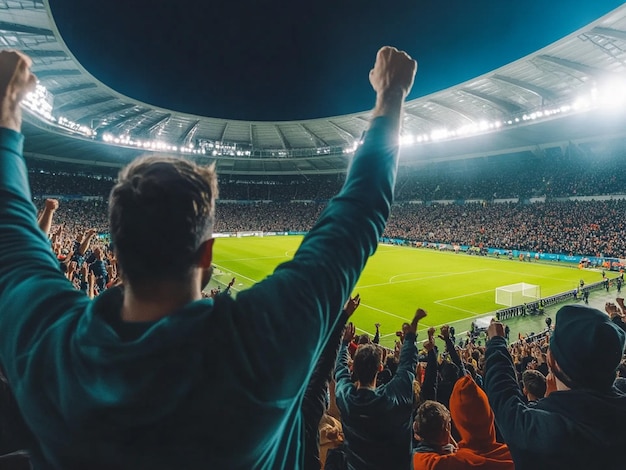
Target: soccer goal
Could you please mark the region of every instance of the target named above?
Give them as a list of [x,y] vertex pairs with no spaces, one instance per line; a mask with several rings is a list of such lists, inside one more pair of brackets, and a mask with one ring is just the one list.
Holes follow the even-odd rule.
[[539,285],[536,285],[524,283],[519,283],[510,285],[498,287],[495,291],[495,302],[496,304],[510,307],[539,300],[541,297],[541,289]]

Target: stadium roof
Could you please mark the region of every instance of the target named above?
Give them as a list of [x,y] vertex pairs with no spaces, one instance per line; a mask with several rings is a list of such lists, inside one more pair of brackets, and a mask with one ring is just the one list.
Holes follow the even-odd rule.
[[[236,174],[278,174],[335,173],[345,170],[349,157],[368,125],[370,112],[299,121],[241,121],[191,115],[149,105],[120,94],[98,81],[84,69],[67,48],[56,26],[47,0],[0,0],[0,48],[22,49],[33,58],[33,68],[42,86],[26,113],[26,155],[107,165],[120,165],[141,154],[158,151],[182,154],[201,161],[217,161],[218,172]],[[585,141],[599,141],[626,136],[623,113],[616,113],[615,106],[625,109],[626,101],[626,4],[589,25],[553,44],[515,62],[456,86],[407,102],[403,125],[403,163],[437,159],[455,159],[527,151]]]

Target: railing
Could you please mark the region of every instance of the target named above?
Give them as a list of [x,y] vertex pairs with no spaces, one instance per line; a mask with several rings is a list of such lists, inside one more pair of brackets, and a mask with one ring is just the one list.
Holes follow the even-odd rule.
[[580,298],[579,296],[583,295],[592,291],[601,289],[606,287],[606,282],[610,281],[608,279],[587,285],[582,288],[568,291],[523,304],[502,309],[495,311],[496,320],[503,320],[519,316],[542,314],[545,307],[563,302]]

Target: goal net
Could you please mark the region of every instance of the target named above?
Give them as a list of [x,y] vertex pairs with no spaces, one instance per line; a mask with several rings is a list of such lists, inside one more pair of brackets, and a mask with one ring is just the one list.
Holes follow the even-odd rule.
[[526,283],[519,283],[510,285],[498,287],[495,291],[495,303],[499,305],[510,307],[539,300],[541,297],[540,286]]

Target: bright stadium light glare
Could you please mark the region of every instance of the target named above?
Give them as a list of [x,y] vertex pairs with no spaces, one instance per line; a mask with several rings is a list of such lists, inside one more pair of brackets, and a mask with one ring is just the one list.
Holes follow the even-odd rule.
[[626,80],[614,78],[603,83],[600,88],[596,90],[594,97],[596,102],[603,107],[613,108],[622,107],[626,101]]
[[[599,80],[578,96],[570,98],[570,102],[561,102],[553,108],[541,107],[533,109],[527,109],[525,113],[506,116],[494,121],[482,120],[454,128],[440,128],[418,135],[407,131],[399,138],[400,146],[407,146],[470,136],[476,134],[497,131],[503,127],[527,124],[531,121],[538,121],[558,115],[579,112],[585,112],[591,109],[626,109],[626,76],[622,77],[615,74],[611,78]],[[246,150],[249,146],[202,139],[179,146],[165,141],[167,129],[161,126],[152,140],[143,140],[132,136],[127,132],[118,136],[107,131],[101,136],[89,126],[75,122],[62,115],[55,116],[53,104],[54,97],[41,83],[37,83],[35,90],[27,95],[23,101],[22,106],[38,118],[51,122],[56,126],[92,139],[97,137],[109,144],[158,151],[165,151],[186,154],[194,154],[241,157],[254,155],[251,150]],[[307,155],[329,155],[338,150],[331,146],[306,149]],[[355,152],[362,142],[357,140],[337,151],[347,154]],[[272,155],[287,157],[291,155],[292,151],[276,150]],[[101,125],[108,125],[109,119],[100,120]]]
[[436,129],[431,132],[430,136],[432,140],[441,140],[447,138],[449,134],[449,130],[444,128],[440,129]]
[[572,106],[572,109],[577,110],[575,111],[587,109],[589,108],[591,104],[589,98],[586,96],[579,96],[574,102]]
[[413,135],[409,134],[406,134],[400,137],[400,145],[405,145],[403,146],[411,145],[415,143],[415,138]]

